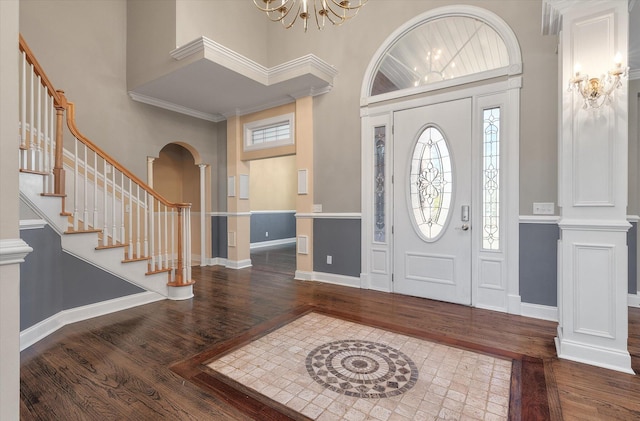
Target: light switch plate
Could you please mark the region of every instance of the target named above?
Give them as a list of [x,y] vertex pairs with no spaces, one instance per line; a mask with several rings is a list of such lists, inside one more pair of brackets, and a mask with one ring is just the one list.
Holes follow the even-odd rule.
[[552,201],[551,203],[545,202],[534,202],[533,205],[533,214],[536,215],[553,215],[555,210],[555,205]]

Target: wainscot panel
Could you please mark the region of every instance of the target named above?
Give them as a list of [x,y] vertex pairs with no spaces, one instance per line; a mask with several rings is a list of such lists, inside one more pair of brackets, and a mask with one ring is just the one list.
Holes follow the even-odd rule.
[[557,243],[559,239],[559,229],[556,223],[520,223],[519,279],[521,302],[557,307]]
[[[314,241],[313,245],[314,271],[356,277],[360,277],[361,251],[361,221],[359,218],[355,219],[343,219],[322,218],[318,219],[314,219]],[[327,256],[331,256],[331,264],[327,264]]]
[[296,228],[295,211],[252,211],[250,221],[250,243],[253,244],[261,242],[296,238]]
[[132,284],[62,251],[60,236],[47,225],[40,229],[21,230],[21,238],[33,248],[33,252],[29,254],[21,265],[20,318],[20,331],[24,330],[64,310],[143,292],[144,290]]
[[227,241],[227,215],[213,215],[211,218],[211,225],[212,233],[211,237],[212,247],[212,258],[228,258]]

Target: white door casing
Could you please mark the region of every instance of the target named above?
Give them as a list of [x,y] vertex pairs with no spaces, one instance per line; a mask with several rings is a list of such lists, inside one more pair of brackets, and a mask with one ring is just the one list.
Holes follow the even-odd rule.
[[[362,186],[361,287],[390,292],[394,291],[392,276],[398,263],[393,252],[395,244],[392,234],[395,208],[393,188],[397,186],[399,174],[393,173],[394,151],[392,145],[394,112],[471,97],[471,149],[470,153],[471,171],[471,233],[471,305],[520,315],[519,274],[519,126],[522,61],[518,41],[510,27],[498,16],[491,12],[477,7],[465,5],[453,5],[429,10],[405,23],[390,35],[372,57],[363,79],[361,101],[361,167]],[[488,24],[501,36],[508,52],[508,66],[488,72],[482,72],[413,88],[376,95],[370,95],[378,67],[385,55],[397,41],[423,23],[448,16],[468,16]],[[499,248],[490,250],[483,248],[482,233],[483,229],[481,212],[483,180],[482,166],[483,110],[500,107],[499,197],[500,235]],[[383,165],[376,157],[377,144],[380,138],[385,140]],[[459,216],[460,209],[452,209],[453,217]]]
[[[471,98],[457,100],[394,112],[393,157],[394,186],[393,237],[394,279],[393,292],[468,305],[471,305],[471,228],[470,224],[471,186]],[[434,159],[420,160],[413,156],[416,147],[423,149],[422,143],[417,143],[422,134],[429,138],[429,145],[424,146],[425,151],[433,150]],[[413,165],[420,166],[420,177],[410,177]],[[416,207],[427,207],[427,212],[417,210]],[[434,145],[435,138],[444,139]],[[419,222],[427,233],[422,231]]]

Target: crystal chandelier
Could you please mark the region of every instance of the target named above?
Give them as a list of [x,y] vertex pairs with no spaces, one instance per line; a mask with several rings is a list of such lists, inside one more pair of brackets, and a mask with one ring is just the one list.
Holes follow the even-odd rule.
[[253,0],[257,8],[265,13],[271,21],[280,22],[287,29],[291,28],[299,17],[302,21],[306,33],[309,19],[313,14],[318,29],[323,29],[327,21],[337,26],[342,24],[356,15],[360,9],[369,0],[355,0],[351,1],[347,0]]
[[627,77],[628,73],[628,67],[623,67],[620,53],[618,53],[614,59],[614,67],[599,78],[591,78],[587,75],[580,74],[581,66],[576,63],[574,72],[575,76],[570,79],[568,91],[575,91],[580,93],[584,100],[583,108],[598,108],[605,104],[611,103],[611,96],[616,89],[622,86],[621,79]]

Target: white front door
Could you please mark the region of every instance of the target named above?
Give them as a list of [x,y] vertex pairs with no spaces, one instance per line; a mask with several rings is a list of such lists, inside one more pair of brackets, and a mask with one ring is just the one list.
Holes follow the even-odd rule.
[[469,98],[394,112],[393,161],[394,185],[394,200],[393,221],[394,291],[403,294],[469,305],[471,304],[471,127],[472,102]]

